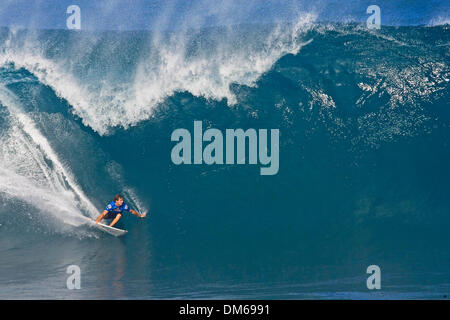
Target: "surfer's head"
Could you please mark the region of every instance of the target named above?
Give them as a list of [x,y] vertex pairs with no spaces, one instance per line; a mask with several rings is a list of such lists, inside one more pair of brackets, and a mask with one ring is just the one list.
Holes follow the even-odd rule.
[[117,194],[116,196],[115,194],[114,201],[117,206],[121,206],[123,203],[123,196],[119,194]]

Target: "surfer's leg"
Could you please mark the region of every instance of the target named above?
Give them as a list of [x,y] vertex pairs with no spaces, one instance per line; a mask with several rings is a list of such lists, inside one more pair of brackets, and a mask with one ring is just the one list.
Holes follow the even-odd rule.
[[122,216],[121,214],[117,214],[117,215],[109,226],[111,226],[111,227],[115,225],[120,219]]

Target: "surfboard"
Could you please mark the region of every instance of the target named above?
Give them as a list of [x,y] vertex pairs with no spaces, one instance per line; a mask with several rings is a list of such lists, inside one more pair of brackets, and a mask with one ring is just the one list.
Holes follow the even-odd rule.
[[101,223],[96,223],[95,221],[91,220],[89,220],[89,221],[93,228],[94,227],[105,232],[114,236],[119,237],[124,235],[129,231],[121,229],[120,229],[113,227],[111,227]]

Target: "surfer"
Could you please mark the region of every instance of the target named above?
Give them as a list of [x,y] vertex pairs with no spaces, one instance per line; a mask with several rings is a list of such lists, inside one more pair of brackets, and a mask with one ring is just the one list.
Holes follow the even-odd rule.
[[98,223],[103,219],[113,219],[109,226],[111,227],[115,225],[119,221],[122,216],[122,211],[128,211],[133,214],[141,218],[145,218],[146,214],[141,214],[132,209],[130,209],[128,205],[123,201],[123,195],[117,194],[111,203],[107,205],[105,209],[102,213],[96,220],[95,222]]

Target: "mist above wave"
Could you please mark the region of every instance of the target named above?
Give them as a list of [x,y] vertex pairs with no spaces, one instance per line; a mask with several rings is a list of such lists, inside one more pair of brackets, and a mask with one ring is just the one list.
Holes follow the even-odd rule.
[[73,109],[73,113],[82,118],[84,124],[89,126],[101,135],[106,134],[111,127],[120,126],[126,128],[150,117],[155,107],[176,92],[188,91],[194,96],[218,100],[226,99],[230,107],[236,103],[236,98],[229,88],[232,83],[253,86],[262,73],[269,70],[278,59],[287,54],[297,54],[304,43],[301,38],[302,33],[310,29],[315,18],[314,14],[301,14],[294,24],[278,24],[262,27],[256,26],[244,30],[234,27],[206,29],[197,29],[187,28],[182,31],[166,33],[141,33],[127,32],[118,34],[96,33],[75,34],[68,31],[42,32],[10,30],[4,38],[4,48],[0,52],[0,64],[13,63],[16,68],[24,68],[34,75],[43,83],[51,87],[58,96],[67,100]]

